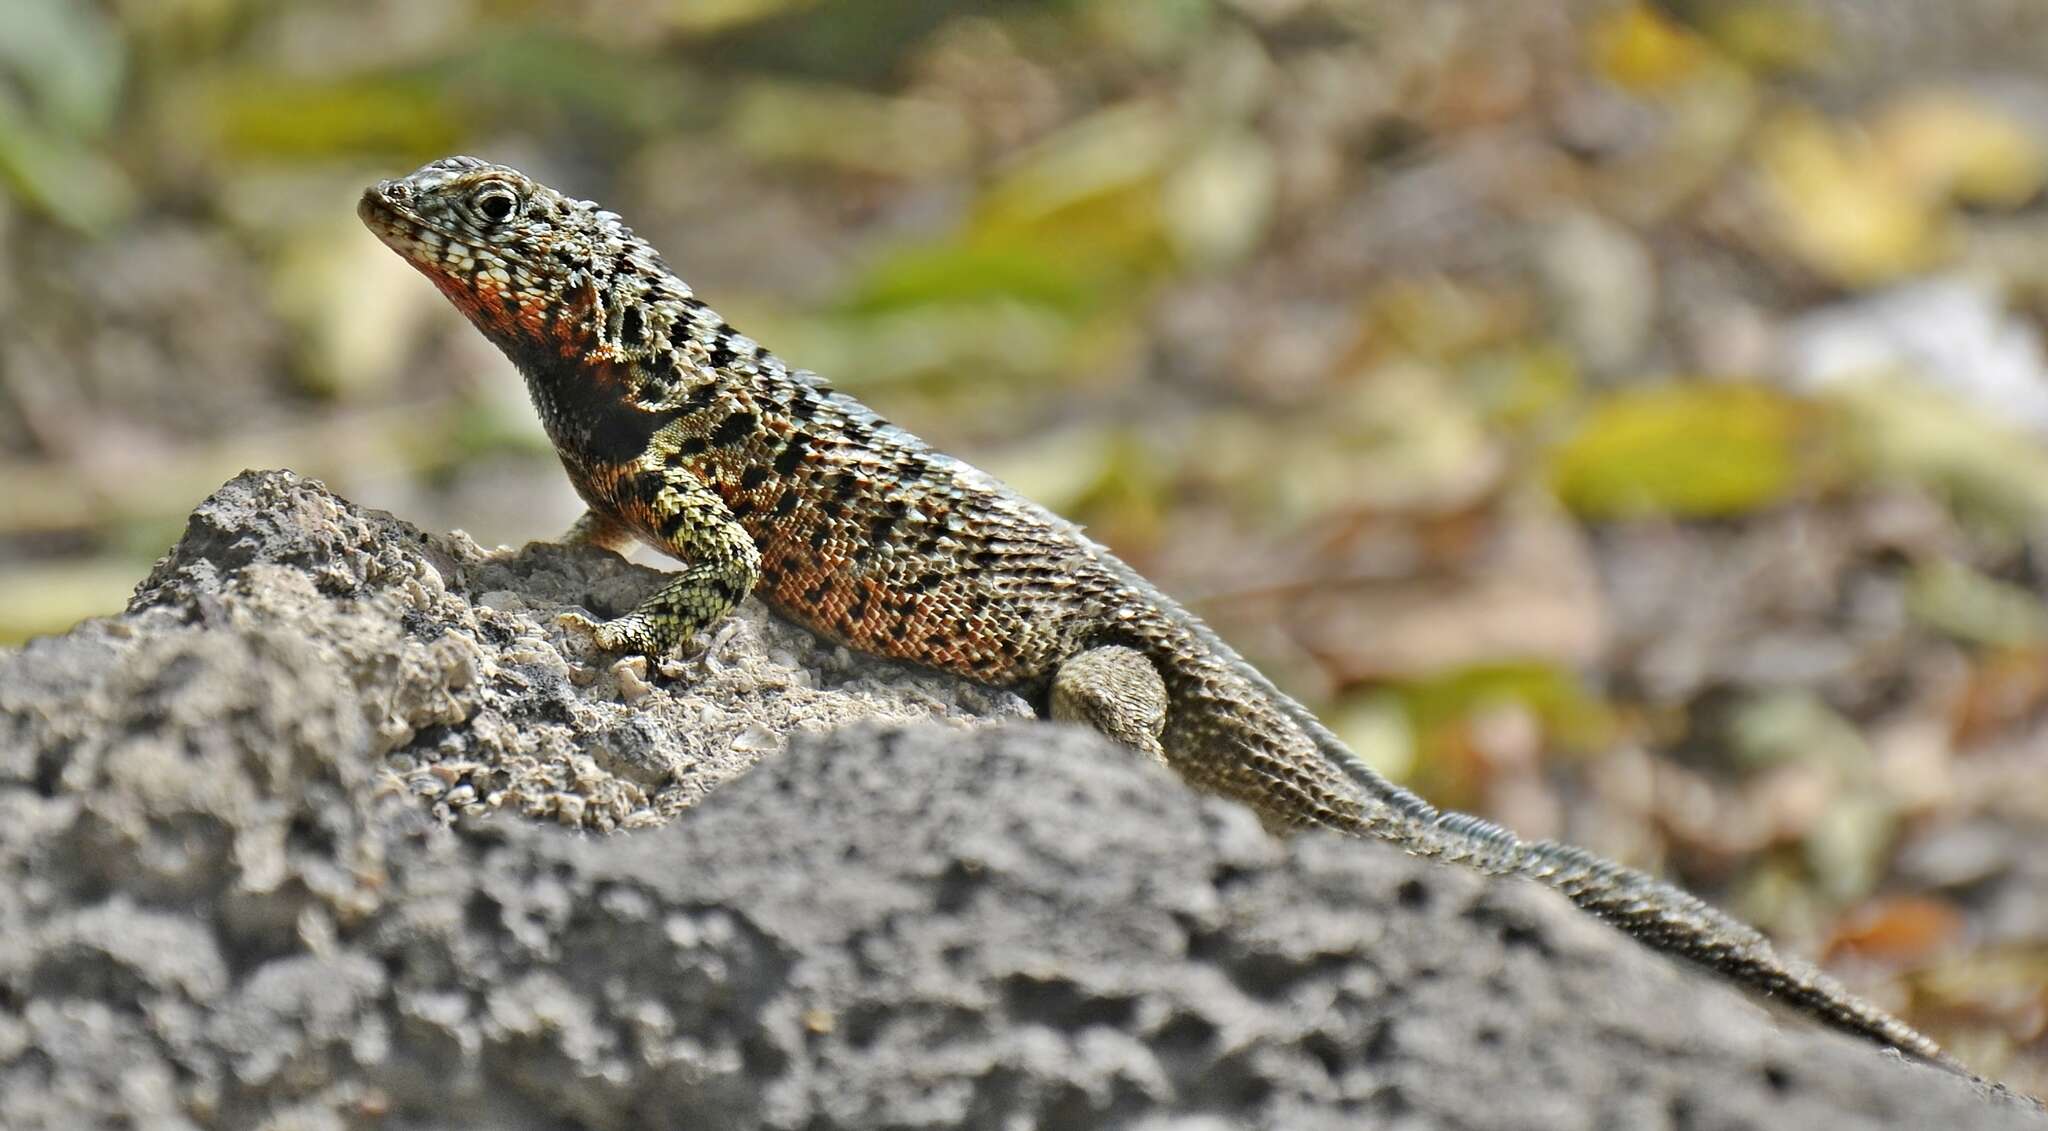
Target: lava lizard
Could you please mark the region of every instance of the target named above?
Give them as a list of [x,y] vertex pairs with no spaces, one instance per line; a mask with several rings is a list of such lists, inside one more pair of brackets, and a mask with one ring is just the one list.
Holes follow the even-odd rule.
[[1440,811],[1379,775],[1195,618],[1070,524],[969,465],[940,453],[809,372],[792,368],[723,322],[615,213],[559,193],[510,168],[458,155],[366,189],[357,211],[371,231],[428,277],[521,371],[546,430],[587,510],[562,540],[619,549],[637,538],[677,558],[685,567],[630,613],[601,623],[565,615],[607,651],[659,654],[724,617],[751,591],[786,618],[856,649],[1027,692],[1054,718],[1081,722],[1168,765],[1194,785],[1249,804],[1271,828],[1325,828],[1390,842],[1411,853],[1541,881],[1646,943],[1703,964],[1844,1029],[1945,1067],[1955,1066],[1931,1040],[1804,963],[1778,955],[1760,933],[1677,888],[1565,844],[1526,840],[1474,816]]

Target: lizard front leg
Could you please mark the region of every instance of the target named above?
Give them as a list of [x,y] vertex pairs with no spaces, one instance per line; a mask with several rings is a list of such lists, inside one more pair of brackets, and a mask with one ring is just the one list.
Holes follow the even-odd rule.
[[1084,724],[1165,764],[1167,760],[1160,739],[1167,719],[1168,699],[1162,676],[1146,654],[1125,646],[1107,645],[1080,652],[1063,662],[1054,675],[1049,696],[1049,714],[1053,719]]
[[[564,614],[563,622],[588,632],[605,651],[659,655],[729,613],[750,591],[760,574],[760,550],[716,493],[691,473],[656,456],[620,485],[622,493],[646,502],[641,530],[656,537],[657,547],[689,564],[628,614],[599,624],[577,613]],[[591,540],[606,532],[605,522],[623,526],[619,521],[600,518],[587,522]],[[586,531],[586,521],[579,520],[571,535]]]

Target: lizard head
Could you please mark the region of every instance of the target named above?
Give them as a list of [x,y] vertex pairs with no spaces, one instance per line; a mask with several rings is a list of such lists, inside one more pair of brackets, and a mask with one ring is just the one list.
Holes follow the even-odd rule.
[[431,162],[403,178],[378,182],[364,191],[357,213],[372,232],[432,281],[484,333],[510,352],[544,350],[568,356],[588,347],[589,315],[600,307],[599,292],[625,249],[638,242],[615,215],[590,202],[572,199],[508,167],[458,155]]

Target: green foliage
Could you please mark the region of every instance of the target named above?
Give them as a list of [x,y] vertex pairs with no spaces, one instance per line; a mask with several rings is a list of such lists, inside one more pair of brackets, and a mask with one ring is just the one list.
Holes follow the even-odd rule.
[[1921,563],[1913,570],[1907,592],[1909,609],[1918,621],[1960,640],[1996,647],[2023,647],[2048,642],[2048,608],[2044,608],[2037,593],[1984,575],[1961,562],[1937,559]]
[[224,76],[211,87],[205,100],[209,124],[224,156],[232,160],[269,159],[301,160],[344,154],[429,154],[449,151],[466,130],[445,89],[422,78],[371,76],[328,81],[304,81],[271,72],[247,71]]
[[2048,453],[2037,439],[1923,384],[1898,380],[1870,380],[1843,387],[1828,394],[1828,403],[1844,422],[1840,432],[1851,467],[1860,479],[1879,482],[1907,482],[1931,487],[1947,495],[1961,511],[2020,537],[2048,517]]
[[929,305],[1007,300],[1045,307],[1071,317],[1084,317],[1104,298],[1105,282],[1081,264],[1047,249],[1024,246],[972,246],[952,242],[904,247],[885,256],[852,285],[841,309],[851,315],[874,315]]
[[10,0],[0,30],[0,180],[15,194],[66,224],[88,231],[103,230],[133,207],[133,189],[125,176],[97,144],[112,126],[126,77],[127,57],[118,35],[96,8],[60,0]]
[[1426,744],[1442,741],[1447,732],[1488,709],[1511,703],[1528,709],[1542,722],[1545,734],[1561,746],[1593,750],[1610,738],[1614,722],[1609,710],[1572,672],[1552,664],[1504,662],[1471,666],[1422,679],[1398,681],[1392,687],[1406,711],[1414,733]]

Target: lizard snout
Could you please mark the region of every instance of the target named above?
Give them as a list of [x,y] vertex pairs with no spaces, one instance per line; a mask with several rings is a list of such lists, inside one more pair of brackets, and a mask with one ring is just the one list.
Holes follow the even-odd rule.
[[382,180],[365,189],[359,201],[357,211],[359,217],[375,231],[384,232],[401,216],[400,208],[411,196],[411,187],[402,181]]

